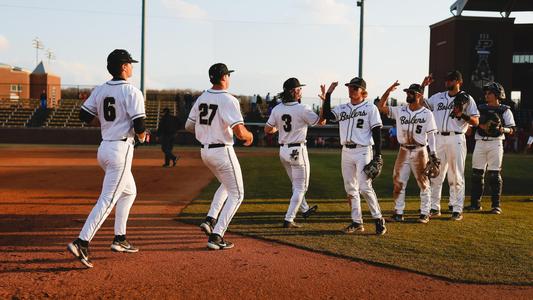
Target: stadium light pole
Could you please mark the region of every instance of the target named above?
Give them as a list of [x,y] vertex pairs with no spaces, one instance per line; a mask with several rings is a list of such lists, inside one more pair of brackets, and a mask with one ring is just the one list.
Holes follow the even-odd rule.
[[142,23],[141,44],[141,70],[140,87],[142,92],[145,99],[146,100],[145,76],[145,41],[146,19],[146,0],[142,0]]
[[362,78],[363,74],[363,38],[364,18],[364,0],[357,0],[357,6],[360,7],[360,24],[359,31],[360,29],[359,44],[359,77]]
[[38,63],[38,53],[39,49],[44,49],[44,45],[42,41],[37,37],[33,39],[32,42],[33,47],[36,48],[36,66]]

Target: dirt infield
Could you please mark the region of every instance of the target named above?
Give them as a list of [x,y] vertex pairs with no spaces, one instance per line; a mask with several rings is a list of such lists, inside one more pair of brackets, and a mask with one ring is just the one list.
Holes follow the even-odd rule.
[[91,245],[91,256],[95,265],[94,269],[85,269],[66,252],[65,245],[77,236],[99,193],[103,174],[96,162],[96,147],[55,147],[1,146],[0,151],[0,299],[47,298],[184,298],[284,298],[317,299],[392,298],[517,298],[532,299],[533,287],[457,284],[407,272],[378,267],[276,244],[228,234],[227,238],[235,242],[237,248],[226,251],[207,251],[205,245],[206,239],[197,227],[179,223],[174,220],[177,213],[213,178],[203,165],[196,150],[184,150],[176,168],[163,169],[160,150],[156,148],[139,148],[135,154],[133,170],[139,193],[132,209],[128,226],[128,238],[142,250],[136,254],[118,254],[110,251],[109,246],[113,238],[112,215],[97,234]]

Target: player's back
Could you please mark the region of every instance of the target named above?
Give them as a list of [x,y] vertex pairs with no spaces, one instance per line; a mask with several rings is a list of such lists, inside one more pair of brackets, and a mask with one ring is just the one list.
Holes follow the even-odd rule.
[[195,122],[195,133],[197,140],[204,144],[220,144],[233,145],[233,133],[232,128],[237,125],[243,123],[243,119],[240,110],[240,106],[238,100],[233,96],[224,90],[218,90],[208,89],[202,93],[195,103],[190,113],[189,118]]
[[317,124],[319,119],[318,115],[311,110],[308,106],[300,104],[296,102],[280,103],[273,109],[270,117],[266,124],[270,126],[278,128],[279,132],[279,137],[278,139],[280,144],[297,143],[302,143],[306,141],[308,126],[313,126]]
[[139,90],[125,80],[112,80],[94,89],[90,96],[82,106],[83,109],[98,117],[100,122],[103,140],[119,140],[134,137],[133,120],[141,117],[145,117],[144,98]]

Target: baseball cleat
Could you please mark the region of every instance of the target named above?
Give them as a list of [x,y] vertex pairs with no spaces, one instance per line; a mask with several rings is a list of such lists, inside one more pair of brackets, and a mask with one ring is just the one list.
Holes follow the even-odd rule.
[[355,233],[358,232],[364,232],[364,228],[363,224],[355,223],[357,222],[353,222],[345,228],[343,230],[344,233],[349,234]]
[[210,235],[208,240],[207,247],[212,250],[221,250],[230,249],[234,247],[234,245],[232,242],[226,241],[219,235],[214,233]]
[[384,218],[380,218],[375,220],[376,231],[376,235],[384,235],[387,231],[385,224],[385,220]]
[[79,259],[82,264],[88,268],[92,268],[93,266],[92,262],[90,260],[88,255],[89,251],[88,252],[88,247],[84,247],[80,244],[78,240],[76,240],[73,242],[68,244],[67,246],[67,250],[72,254],[78,259]]
[[318,208],[318,207],[319,206],[315,205],[313,206],[303,213],[302,214],[303,218],[305,218],[305,219],[314,214],[315,214]]
[[300,228],[303,226],[299,224],[298,224],[293,221],[286,221],[285,219],[283,226],[283,228]]
[[480,206],[476,206],[470,205],[472,206],[465,207],[465,210],[473,212],[476,211],[481,211],[484,209]]
[[430,218],[433,217],[441,216],[441,214],[440,210],[435,209],[431,209],[429,215]]
[[135,253],[139,251],[139,249],[130,244],[127,240],[120,241],[116,240],[115,239],[111,245],[111,250],[115,252]]
[[463,219],[463,214],[459,212],[453,212],[451,218],[454,221],[459,221]]
[[202,231],[207,235],[205,236],[209,236],[211,235],[213,230],[213,226],[208,222],[207,221],[202,223],[199,226]]
[[502,213],[502,209],[499,207],[495,207],[491,209],[491,213],[494,214],[498,214],[498,215]]
[[430,219],[428,215],[421,214],[418,219],[417,222],[420,223],[426,224],[428,223]]
[[404,220],[403,214],[393,214],[389,220],[391,222],[403,222]]
[[172,165],[173,163],[172,167],[175,167],[177,163],[177,160],[179,160],[179,156],[176,156],[172,161]]

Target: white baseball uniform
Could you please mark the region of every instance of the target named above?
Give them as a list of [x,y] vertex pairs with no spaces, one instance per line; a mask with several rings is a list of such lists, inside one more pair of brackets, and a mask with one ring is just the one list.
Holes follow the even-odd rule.
[[79,236],[83,240],[90,242],[116,204],[114,229],[115,235],[125,235],[127,221],[130,209],[136,196],[136,186],[131,170],[134,147],[134,137],[133,120],[146,117],[144,102],[144,98],[141,91],[125,80],[113,80],[95,88],[88,99],[83,103],[81,108],[92,115],[98,118],[101,127],[102,141],[99,147],[97,156],[99,164],[105,172],[101,194],[96,204],[87,219]]
[[309,185],[310,167],[306,145],[305,146],[308,126],[313,126],[317,124],[319,120],[319,116],[308,107],[297,102],[290,102],[277,105],[272,111],[270,116],[266,123],[267,125],[278,129],[279,133],[280,154],[280,159],[292,183],[292,194],[289,207],[285,217],[286,221],[292,222],[296,216],[298,209],[302,212],[308,211],[309,207],[304,197]]
[[[503,159],[504,150],[502,141],[506,138],[504,134],[494,137],[483,135],[480,134],[480,130],[476,130],[475,137],[476,143],[472,159],[472,167],[475,169],[494,171],[500,171]],[[511,110],[507,108],[501,115],[502,122],[502,126],[509,128],[516,126],[514,118]],[[486,105],[478,107],[482,115],[485,111],[495,113],[496,110]]]
[[[438,177],[431,181],[431,209],[440,210],[440,202],[444,177],[447,175],[450,190],[449,205],[453,206],[453,212],[462,212],[464,207],[465,189],[464,169],[467,151],[466,139],[464,134],[468,128],[468,123],[462,119],[458,119],[450,116],[453,109],[453,102],[456,97],[450,97],[447,91],[433,94],[427,101],[427,104],[433,113],[437,125],[438,133],[436,139],[436,155],[441,160],[440,173]],[[469,101],[465,106],[464,114],[471,116],[480,116],[475,101],[469,95]]]
[[218,220],[212,232],[223,237],[232,219],[242,202],[244,195],[244,189],[241,168],[233,147],[233,127],[244,123],[238,100],[225,90],[218,90],[208,89],[197,99],[190,112],[187,122],[194,123],[196,139],[202,144],[201,156],[204,163],[216,177],[221,184],[214,195],[208,216]]
[[340,141],[343,146],[341,158],[342,173],[345,189],[351,204],[351,216],[353,221],[360,224],[363,223],[360,199],[360,193],[362,194],[368,205],[373,218],[378,219],[382,217],[376,194],[372,186],[372,180],[363,172],[363,168],[372,160],[372,146],[374,143],[372,136],[372,129],[378,126],[382,126],[382,121],[377,107],[370,101],[364,101],[356,105],[349,103],[338,105],[331,110],[335,117],[334,121],[339,121],[339,127]]
[[405,207],[405,190],[412,170],[420,190],[421,205],[420,206],[421,214],[428,215],[430,210],[430,184],[429,180],[424,174],[425,167],[429,159],[427,149],[428,134],[433,134],[437,129],[432,112],[428,109],[423,107],[415,111],[411,111],[408,106],[398,106],[396,107],[388,107],[389,111],[388,117],[396,120],[397,134],[398,141],[400,144],[399,152],[395,162],[393,174],[393,198],[395,202],[395,214],[403,215]]

